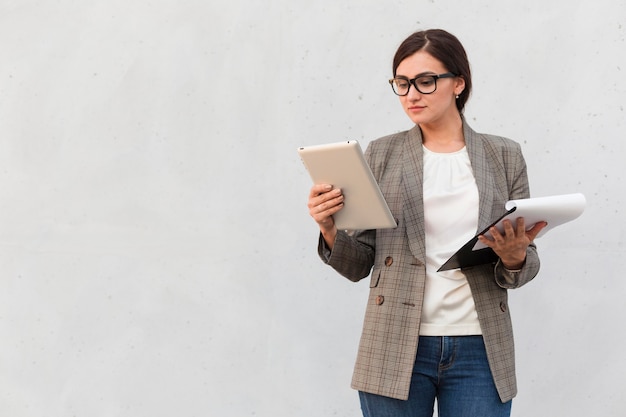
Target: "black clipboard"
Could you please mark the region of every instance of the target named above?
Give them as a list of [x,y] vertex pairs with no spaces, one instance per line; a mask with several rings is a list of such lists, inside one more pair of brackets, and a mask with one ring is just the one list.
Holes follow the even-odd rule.
[[514,223],[514,219],[510,215],[517,210],[516,215],[524,218],[527,229],[531,227],[539,221],[546,221],[547,225],[537,234],[536,238],[544,234],[550,229],[578,218],[583,213],[586,202],[584,195],[580,193],[513,200],[509,200],[505,205],[506,212],[498,219],[469,241],[439,268],[437,272],[459,268],[464,268],[491,263],[497,261],[498,257],[490,248],[478,241],[478,235],[491,235],[488,231],[491,227],[495,227],[502,232],[503,227],[500,223],[507,217]]
[[499,223],[501,220],[515,211],[518,207],[513,207],[479,233],[465,244],[440,267],[437,271],[438,272],[460,268],[466,268],[474,266],[492,263],[497,261],[499,257],[490,247],[474,250],[473,249],[478,240],[478,236],[485,234],[489,229]]

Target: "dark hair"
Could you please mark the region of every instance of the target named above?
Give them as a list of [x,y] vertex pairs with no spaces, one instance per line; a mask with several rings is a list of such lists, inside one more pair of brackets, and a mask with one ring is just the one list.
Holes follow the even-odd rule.
[[465,50],[459,40],[453,35],[441,29],[431,29],[414,33],[404,40],[397,50],[393,60],[393,75],[395,78],[397,69],[401,62],[405,59],[419,51],[425,51],[441,62],[445,66],[447,70],[461,77],[465,80],[465,88],[456,101],[456,106],[461,114],[470,95],[472,84],[470,66]]

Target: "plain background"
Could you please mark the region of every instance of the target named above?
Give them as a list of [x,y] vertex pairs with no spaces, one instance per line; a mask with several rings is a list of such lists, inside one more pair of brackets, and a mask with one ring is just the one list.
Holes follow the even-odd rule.
[[626,2],[618,0],[440,1],[164,0],[1,0],[0,9],[0,416],[103,416],[359,416],[358,396],[349,386],[363,315],[368,283],[350,283],[319,262],[315,250],[318,231],[306,208],[310,181],[296,153],[296,147],[356,138],[365,147],[370,140],[412,127],[388,85],[392,56],[400,42],[414,30],[441,27],[457,35],[466,47],[473,68],[474,92],[465,113],[474,130],[511,137],[523,146],[534,196],[583,192],[589,203],[582,217],[537,240],[543,268],[534,282],[510,294],[516,337],[520,393],[513,405],[513,416],[624,416],[626,405],[623,396],[626,244],[625,193]]

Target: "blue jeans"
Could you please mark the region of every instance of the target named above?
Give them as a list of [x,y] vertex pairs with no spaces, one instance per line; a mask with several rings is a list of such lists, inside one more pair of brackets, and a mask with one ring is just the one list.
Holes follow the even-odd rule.
[[512,401],[501,403],[490,370],[482,336],[437,337],[420,336],[417,355],[413,371],[409,395],[409,399],[405,401],[363,392],[359,392],[361,407],[364,417],[432,417],[436,398],[439,417],[510,417]]

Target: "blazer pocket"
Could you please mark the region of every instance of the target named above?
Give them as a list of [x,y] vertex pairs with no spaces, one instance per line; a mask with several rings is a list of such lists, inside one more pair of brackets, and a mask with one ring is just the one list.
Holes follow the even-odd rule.
[[374,288],[378,286],[380,278],[381,272],[381,270],[379,269],[374,269],[374,270],[371,275],[370,282],[370,288]]

